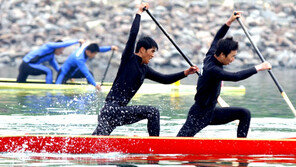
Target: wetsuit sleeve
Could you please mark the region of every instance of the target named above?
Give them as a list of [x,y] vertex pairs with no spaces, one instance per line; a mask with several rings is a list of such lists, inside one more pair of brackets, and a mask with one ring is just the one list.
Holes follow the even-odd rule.
[[134,52],[136,39],[139,31],[141,18],[141,15],[137,14],[136,15],[132,25],[130,32],[129,37],[124,50],[122,56],[121,60],[123,60],[121,61],[127,60],[132,56]]
[[225,81],[239,81],[247,78],[257,73],[257,71],[255,67],[253,67],[248,69],[236,72],[229,72],[224,70],[220,68],[213,68],[215,69],[211,70],[211,74],[215,76],[219,79]]
[[206,56],[213,55],[214,55],[216,50],[217,50],[217,45],[218,41],[224,37],[228,31],[229,29],[229,25],[228,27],[225,23],[218,31],[214,38],[214,39],[209,50],[206,55]]
[[50,64],[58,73],[59,69],[59,66],[56,60],[55,59],[54,57],[50,62]]
[[71,45],[79,43],[78,40],[68,40],[70,41],[60,42],[51,42],[47,44],[47,46],[54,49],[58,48],[71,46]]
[[103,47],[99,47],[100,52],[106,52],[111,50],[111,46],[101,46]]
[[184,71],[178,73],[170,74],[163,74],[156,71],[149,67],[148,67],[146,75],[146,79],[147,78],[154,81],[164,84],[170,84],[175,82],[186,77],[184,73]]
[[90,72],[89,71],[89,70],[86,65],[85,62],[81,61],[83,60],[79,60],[76,62],[78,67],[80,70],[84,75],[88,82],[95,86],[96,86],[96,83],[94,78]]

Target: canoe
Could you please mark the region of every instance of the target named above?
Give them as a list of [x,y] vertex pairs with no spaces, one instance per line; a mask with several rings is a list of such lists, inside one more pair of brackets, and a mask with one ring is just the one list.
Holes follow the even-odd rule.
[[[3,94],[3,90],[12,90],[20,92],[30,91],[30,93],[33,93],[32,90],[45,90],[52,93],[55,92],[79,93],[83,92],[93,92],[96,90],[94,86],[88,84],[84,81],[68,82],[70,83],[57,85],[55,84],[45,84],[43,80],[29,79],[27,83],[15,83],[16,79],[10,78],[0,78],[0,89]],[[169,94],[172,96],[177,97],[183,95],[194,95],[196,92],[196,85],[184,85],[172,84],[168,85],[153,83],[144,83],[138,91],[137,94]],[[246,91],[244,86],[234,87],[227,87],[223,86],[221,90],[221,95],[241,96],[245,95],[245,91]],[[105,83],[102,87],[102,92],[108,93],[113,83]]]
[[79,154],[115,153],[142,154],[188,154],[199,155],[203,154],[226,155],[296,155],[296,138],[284,139],[244,139],[240,138],[234,139],[205,138],[185,137],[136,137],[114,136],[63,136],[55,135],[51,136],[47,135],[26,135],[24,136],[0,136],[0,152],[4,153],[5,152],[21,153],[25,152],[36,153],[56,153]]

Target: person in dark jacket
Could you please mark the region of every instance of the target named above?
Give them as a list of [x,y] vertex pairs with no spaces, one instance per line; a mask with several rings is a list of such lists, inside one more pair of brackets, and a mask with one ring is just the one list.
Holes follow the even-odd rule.
[[142,3],[136,15],[131,28],[129,37],[122,55],[119,68],[111,89],[106,98],[105,103],[98,117],[98,125],[92,135],[109,135],[116,127],[128,124],[132,124],[144,119],[148,119],[148,132],[150,136],[159,136],[160,130],[160,118],[158,109],[151,106],[127,106],[127,105],[143,83],[145,78],[164,84],[170,84],[198,71],[197,65],[187,69],[187,70],[172,74],[162,74],[152,69],[148,64],[153,57],[158,48],[157,44],[151,37],[142,37],[137,43],[135,48],[136,39],[139,31],[141,15],[144,7],[149,8],[148,3]]
[[249,110],[239,107],[216,107],[217,99],[220,94],[221,84],[222,81],[239,81],[248,78],[259,71],[271,69],[271,63],[265,62],[254,67],[244,70],[236,72],[229,72],[224,70],[223,66],[228,65],[234,61],[238,48],[238,43],[231,38],[223,39],[227,32],[232,22],[242,15],[239,11],[237,16],[233,13],[226,23],[218,31],[204,60],[203,65],[202,75],[199,77],[197,85],[197,91],[194,99],[195,102],[190,109],[185,123],[177,135],[177,136],[192,137],[202,129],[209,125],[218,125],[225,124],[234,120],[239,120],[239,123],[237,131],[237,137],[247,137],[251,115]]
[[55,55],[60,55],[62,54],[64,49],[69,46],[80,43],[82,44],[85,41],[82,39],[79,40],[71,40],[63,42],[64,41],[59,40],[55,42],[50,42],[43,45],[38,49],[34,50],[30,52],[24,57],[22,62],[19,68],[19,74],[17,78],[17,82],[20,83],[25,83],[29,75],[40,75],[45,74],[46,76],[46,83],[51,84],[53,83],[53,77],[52,70],[41,63],[48,62],[49,62],[52,67],[58,72],[60,68],[55,58]]

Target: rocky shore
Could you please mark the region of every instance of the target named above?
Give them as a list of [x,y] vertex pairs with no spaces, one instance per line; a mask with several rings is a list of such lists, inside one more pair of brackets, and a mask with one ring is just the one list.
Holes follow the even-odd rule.
[[[90,0],[86,1],[78,0],[1,0],[0,23],[0,67],[9,66],[18,67],[21,62],[22,57],[31,50],[37,48],[44,43],[61,39],[65,40],[70,39],[86,39],[90,42],[98,42],[100,46],[107,45],[116,45],[120,48],[112,62],[114,66],[119,62],[121,54],[128,36],[132,20],[137,9],[135,7],[140,1],[123,0],[119,1],[111,0]],[[195,64],[201,64],[203,59],[216,32],[226,21],[234,9],[244,11],[242,20],[248,29],[254,41],[265,58],[272,63],[273,67],[281,67],[296,68],[296,45],[294,44],[296,40],[296,2],[269,1],[257,3],[256,1],[234,3],[228,0],[224,2],[206,1],[196,1],[158,0],[150,3],[151,5],[150,11],[163,26],[184,52]],[[152,66],[163,67],[180,67],[187,66],[187,63],[183,60],[174,47],[158,28],[147,14],[143,12],[142,16],[141,29],[139,36],[148,35],[154,38],[159,43],[159,50],[151,63]],[[232,26],[227,36],[232,36],[239,41],[240,47],[237,59],[233,65],[242,67],[254,65],[260,62],[259,58],[253,50],[247,38],[237,22],[232,24]],[[110,52],[98,55],[90,64],[92,67],[106,66]],[[64,56],[57,56],[58,61],[62,63],[73,50],[79,47],[78,45],[66,49]]]

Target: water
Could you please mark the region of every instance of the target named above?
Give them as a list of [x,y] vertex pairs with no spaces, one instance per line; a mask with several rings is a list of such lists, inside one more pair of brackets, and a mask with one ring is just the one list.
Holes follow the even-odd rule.
[[[65,135],[91,135],[97,124],[97,116],[103,104],[105,93],[92,92],[84,93],[76,93],[54,92],[31,90],[4,90],[0,90],[0,135],[24,135],[28,134]],[[2,153],[0,156],[0,166],[76,166],[95,165],[126,166],[130,165],[139,166],[173,166],[181,164],[185,166],[296,166],[296,161],[295,157],[268,157],[264,156],[246,157],[241,156],[231,157],[214,157],[210,155],[143,155],[112,153],[108,154],[83,155],[57,154],[13,153]],[[223,96],[223,99],[228,102],[231,106],[240,106],[250,109],[252,113],[252,119],[248,138],[279,138],[296,137],[296,120],[269,76],[266,72],[261,72],[246,80],[237,83],[225,82],[226,86],[235,86],[244,85],[247,93],[243,96]],[[152,105],[160,108],[161,118],[161,136],[175,136],[183,124],[186,118],[188,110],[193,103],[193,95],[173,97],[167,94],[157,95],[138,95],[131,101],[130,105]],[[217,126],[208,126],[196,135],[196,137],[236,138],[236,123],[232,122],[228,124]],[[282,70],[278,69],[274,71],[276,75],[293,104],[296,105],[296,90],[293,85],[296,83],[296,70]],[[147,120],[143,120],[135,124],[119,127],[115,129],[112,135],[129,136],[148,136],[147,129]],[[190,76],[181,82],[188,84],[192,84],[196,83],[196,76]]]

